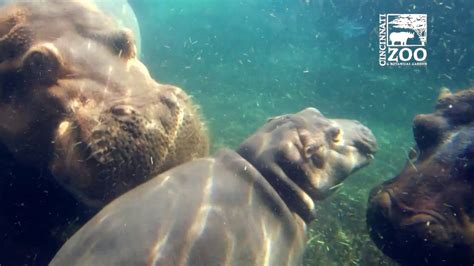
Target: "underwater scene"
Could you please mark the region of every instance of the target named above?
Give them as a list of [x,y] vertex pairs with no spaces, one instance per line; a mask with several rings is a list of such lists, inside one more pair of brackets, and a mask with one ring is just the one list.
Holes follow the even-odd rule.
[[[309,228],[309,236],[303,265],[396,265],[375,247],[368,235],[365,214],[370,189],[379,183],[397,175],[403,166],[413,145],[412,120],[416,114],[431,112],[442,86],[457,90],[473,87],[473,48],[472,44],[474,3],[470,1],[233,1],[186,1],[180,0],[144,4],[139,1],[131,2],[138,17],[141,28],[143,48],[143,59],[160,81],[179,85],[186,89],[200,105],[210,129],[212,148],[235,147],[268,117],[297,110],[307,106],[314,106],[330,117],[345,117],[360,120],[372,130],[377,139],[378,151],[372,164],[346,180],[331,198],[318,203],[316,219]],[[428,20],[427,66],[380,67],[378,63],[379,17],[383,13],[427,13]]]
[[[474,265],[474,109],[474,69],[473,64],[474,2],[469,0],[392,1],[358,0],[174,0],[0,1],[0,147],[0,265],[404,265]],[[193,182],[185,176],[197,176]]]

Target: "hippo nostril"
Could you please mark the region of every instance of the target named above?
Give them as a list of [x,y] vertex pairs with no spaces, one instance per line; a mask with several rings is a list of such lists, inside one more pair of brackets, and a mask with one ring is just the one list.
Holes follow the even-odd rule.
[[376,200],[379,206],[382,208],[389,214],[392,207],[392,200],[390,194],[387,192],[380,192],[377,196]]
[[361,125],[359,129],[360,131],[359,140],[355,142],[356,147],[363,153],[368,155],[372,155],[376,153],[377,149],[377,144],[376,139],[371,130],[365,126]]
[[113,114],[119,116],[127,116],[131,115],[136,114],[136,113],[135,109],[131,106],[127,105],[118,105],[111,108],[112,115]]
[[377,150],[376,142],[373,140],[367,139],[363,139],[359,141],[357,141],[354,143],[356,148],[360,151],[359,152],[371,158],[373,157],[373,154],[375,154]]
[[376,194],[370,200],[369,209],[381,219],[391,219],[395,202],[393,200],[391,194],[387,191],[381,191]]

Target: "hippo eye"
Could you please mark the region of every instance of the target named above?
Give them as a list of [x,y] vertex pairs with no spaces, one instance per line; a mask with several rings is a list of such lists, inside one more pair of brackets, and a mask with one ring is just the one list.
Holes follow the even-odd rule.
[[322,147],[322,145],[318,145],[312,144],[305,147],[305,154],[306,158],[309,158],[318,152]]
[[324,161],[325,163],[323,151],[324,150],[323,145],[316,145],[312,144],[314,145],[309,145],[306,147],[305,148],[305,155],[307,159],[311,159],[312,162],[314,166],[316,166],[318,168],[322,168],[324,165]]
[[337,143],[341,141],[342,139],[342,132],[340,128],[333,127],[329,129],[327,133],[329,138],[333,143]]
[[269,122],[276,121],[280,120],[281,122],[289,120],[291,116],[287,115],[283,115],[279,116],[276,116],[268,118],[266,122],[268,123]]
[[268,123],[269,122],[273,121],[278,118],[279,118],[277,115],[276,117],[272,117],[268,118],[266,122]]

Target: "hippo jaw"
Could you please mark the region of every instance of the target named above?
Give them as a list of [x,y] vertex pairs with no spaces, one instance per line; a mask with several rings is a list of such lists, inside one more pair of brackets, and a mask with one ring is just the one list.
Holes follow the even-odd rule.
[[146,68],[136,57],[136,48],[132,33],[126,29],[118,29],[115,24],[101,13],[77,1],[53,1],[45,8],[42,2],[23,2],[5,8],[0,15],[1,30],[0,51],[0,140],[20,161],[50,170],[57,181],[88,205],[98,207],[156,174],[183,162],[207,154],[207,138],[204,126],[199,119],[199,113],[186,94],[179,88],[158,83],[152,79]]
[[[323,157],[326,164],[316,175],[313,184],[316,190],[313,197],[318,200],[324,199],[334,192],[334,188],[343,181],[350,175],[356,171],[368,165],[373,158],[377,148],[375,138],[370,130],[359,122],[355,120],[339,119],[331,119],[333,128],[329,129],[326,133],[327,144],[328,148],[323,148],[326,152]],[[320,156],[317,152],[313,156]]]
[[351,120],[332,120],[325,117],[315,108],[307,108],[299,113],[271,118],[268,122],[253,135],[243,142],[237,151],[241,156],[254,165],[273,187],[291,210],[308,222],[314,219],[315,211],[314,201],[324,199],[332,193],[335,187],[351,174],[369,163],[376,150],[376,143],[375,138],[370,130],[358,122]]
[[465,265],[474,263],[474,192],[473,180],[474,172],[474,126],[471,113],[474,109],[474,88],[454,95],[448,94],[439,100],[435,113],[415,116],[413,129],[416,144],[404,169],[394,178],[371,190],[367,213],[367,223],[372,239],[385,254],[402,263],[435,264],[444,263],[454,265]]

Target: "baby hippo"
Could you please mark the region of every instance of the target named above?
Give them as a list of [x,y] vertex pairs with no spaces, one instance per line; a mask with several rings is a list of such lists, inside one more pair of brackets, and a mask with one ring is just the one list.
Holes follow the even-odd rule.
[[368,164],[376,150],[376,141],[370,130],[357,121],[340,119],[328,119],[316,109],[308,108],[298,113],[270,118],[265,125],[241,144],[236,151],[223,149],[211,157],[192,161],[165,172],[114,200],[67,241],[52,261],[51,265],[249,265],[295,265],[300,263],[306,239],[306,227],[315,217],[315,201],[322,200],[330,194],[334,187],[355,171]]

